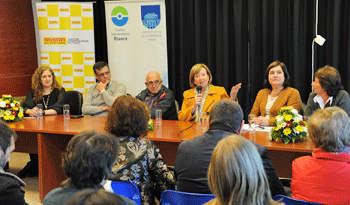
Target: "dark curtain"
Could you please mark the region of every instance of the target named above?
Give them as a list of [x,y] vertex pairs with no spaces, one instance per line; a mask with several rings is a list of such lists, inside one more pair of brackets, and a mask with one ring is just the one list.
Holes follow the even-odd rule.
[[[213,74],[213,84],[225,87],[228,93],[233,85],[242,82],[242,88],[239,92],[238,97],[245,114],[249,113],[258,91],[262,88],[265,70],[270,63],[276,60],[280,60],[286,64],[291,78],[290,85],[300,91],[303,102],[306,103],[308,95],[311,91],[312,75],[312,42],[315,36],[315,30],[316,0],[307,1],[293,0],[195,0],[165,0],[166,4],[169,87],[175,92],[177,101],[182,104],[183,92],[189,88],[189,73],[192,66],[197,63],[206,63]],[[350,90],[350,34],[350,4],[348,0],[319,0],[318,34],[327,39],[322,47],[315,43],[315,70],[327,64],[339,69],[346,91]],[[94,6],[94,10],[96,61],[108,61],[105,21],[104,0],[97,0]]]
[[342,77],[342,82],[344,86],[345,90],[350,91],[350,23],[350,2],[347,0],[333,0],[335,1],[319,0],[319,13],[318,34],[323,36],[326,40],[325,44],[321,47],[317,45],[316,54],[316,61],[315,70],[325,65],[329,65],[334,67],[338,69]]
[[263,82],[266,69],[269,64],[276,60],[281,61],[285,63],[291,77],[290,82],[291,86],[299,90],[302,100],[306,103],[308,95],[311,90],[311,52],[312,40],[314,36],[313,29],[314,5],[312,1],[295,1],[265,0],[258,3],[253,0],[249,0],[249,20],[250,44],[249,48],[252,85],[251,84],[253,96],[249,96],[252,104],[258,91],[263,88]]
[[[249,45],[249,61],[251,68],[252,90],[251,92],[255,95],[262,87],[264,73],[268,65],[275,60],[280,60],[286,64],[291,78],[291,86],[298,89],[304,103],[308,100],[308,95],[311,91],[312,75],[312,42],[315,36],[316,6],[316,0],[310,1],[288,0],[284,1],[276,0],[264,0],[260,2],[252,0],[249,0],[248,10],[249,12],[249,32],[250,36]],[[317,33],[327,39],[325,43],[322,47],[316,44],[314,45],[315,57],[315,72],[321,67],[327,64],[333,66],[339,70],[342,76],[342,81],[346,90],[350,90],[349,78],[350,54],[349,14],[350,8],[349,1],[345,0],[335,0],[333,1],[319,0],[318,25]],[[251,101],[255,97],[250,97]]]

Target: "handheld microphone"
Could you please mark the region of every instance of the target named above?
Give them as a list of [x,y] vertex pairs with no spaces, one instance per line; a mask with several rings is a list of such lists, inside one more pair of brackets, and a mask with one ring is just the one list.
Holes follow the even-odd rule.
[[[201,120],[201,118],[200,120],[201,116],[199,116],[199,109],[200,105],[199,104],[196,108],[196,112],[198,116],[197,115],[199,122]],[[198,86],[196,87],[197,93],[201,94],[202,88],[201,86]]]

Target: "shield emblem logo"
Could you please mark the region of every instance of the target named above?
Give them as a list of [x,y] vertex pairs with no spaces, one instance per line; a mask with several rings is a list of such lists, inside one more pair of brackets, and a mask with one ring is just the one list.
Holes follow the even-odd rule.
[[161,20],[160,7],[160,5],[148,5],[146,6],[141,6],[141,18],[143,25],[147,28],[152,29],[156,28],[159,24]]

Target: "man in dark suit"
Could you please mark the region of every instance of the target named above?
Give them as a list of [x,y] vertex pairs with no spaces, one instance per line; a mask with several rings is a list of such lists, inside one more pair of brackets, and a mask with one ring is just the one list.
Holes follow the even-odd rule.
[[27,204],[24,199],[25,192],[21,189],[21,186],[25,186],[24,182],[16,176],[10,173],[5,172],[3,169],[6,164],[10,159],[10,154],[15,148],[15,141],[17,137],[16,133],[4,122],[0,119],[0,204],[17,204],[21,205],[23,204]]
[[163,82],[158,72],[152,71],[147,74],[145,84],[147,88],[137,95],[136,98],[144,102],[150,111],[152,119],[155,119],[155,110],[160,109],[162,110],[162,118],[165,120],[177,120],[178,118],[176,109],[175,104],[175,100],[173,92],[167,88],[162,84]]
[[[207,172],[211,159],[212,152],[217,144],[220,140],[235,133],[236,134],[240,134],[244,122],[243,117],[243,112],[239,104],[231,100],[222,100],[215,103],[212,108],[210,114],[210,123],[209,130],[202,135],[186,141],[182,142],[179,146],[174,167],[175,169],[175,175],[177,179],[176,188],[178,191],[209,194],[211,193],[207,179]],[[257,148],[263,162],[264,167],[269,183],[272,196],[279,194],[285,195],[285,191],[273,166],[268,156],[268,152],[267,148],[254,142],[253,143]]]

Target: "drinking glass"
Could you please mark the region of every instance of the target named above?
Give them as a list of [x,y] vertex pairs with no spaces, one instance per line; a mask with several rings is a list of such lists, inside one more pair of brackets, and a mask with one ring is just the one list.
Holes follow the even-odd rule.
[[159,127],[162,125],[162,110],[160,109],[156,109],[155,112],[155,116],[156,126]]
[[200,123],[201,121],[201,129],[206,130],[208,129],[209,123],[209,112],[203,112],[202,115]]
[[37,116],[36,114],[37,118],[38,119],[42,119],[43,117],[43,104],[37,104],[37,109],[38,107],[37,112]]
[[255,123],[255,118],[256,118],[255,114],[249,114],[248,117],[249,126],[249,130],[255,130],[255,128],[253,124]]
[[63,107],[63,114],[64,120],[69,120],[70,118],[70,108],[69,104],[64,104]]

